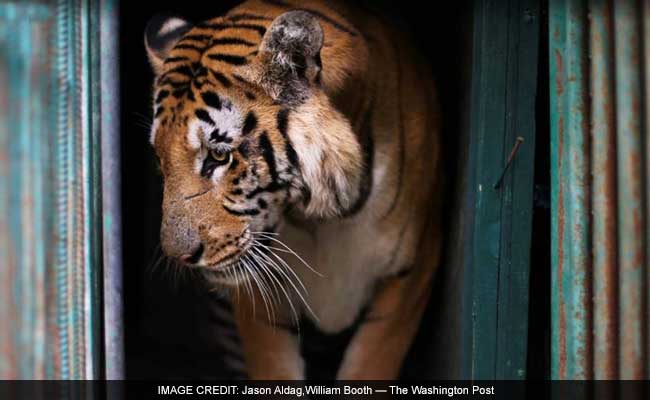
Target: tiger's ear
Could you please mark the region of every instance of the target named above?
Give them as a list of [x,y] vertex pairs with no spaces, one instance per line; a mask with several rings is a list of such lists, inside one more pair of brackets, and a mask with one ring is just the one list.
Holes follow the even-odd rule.
[[145,28],[145,45],[148,55],[149,61],[156,75],[161,72],[164,61],[170,51],[183,35],[189,31],[192,27],[190,23],[180,17],[167,15],[154,15]]
[[257,71],[254,78],[268,93],[275,100],[281,103],[289,105],[299,104],[309,97],[311,85],[320,81],[321,63],[320,53],[323,43],[323,31],[316,17],[311,13],[304,11],[291,11],[278,16],[273,22],[263,37],[258,57]]

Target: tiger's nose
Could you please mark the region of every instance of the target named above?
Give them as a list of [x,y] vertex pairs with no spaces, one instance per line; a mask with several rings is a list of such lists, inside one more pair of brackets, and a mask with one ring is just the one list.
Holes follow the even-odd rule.
[[201,243],[194,251],[188,254],[181,255],[180,257],[180,261],[186,264],[197,264],[201,258],[203,254],[204,250],[204,245]]
[[161,227],[161,244],[163,252],[169,257],[178,259],[184,263],[195,264],[199,261],[204,251],[204,247],[203,242],[197,230],[193,228],[187,218],[177,217],[173,215],[164,217]]

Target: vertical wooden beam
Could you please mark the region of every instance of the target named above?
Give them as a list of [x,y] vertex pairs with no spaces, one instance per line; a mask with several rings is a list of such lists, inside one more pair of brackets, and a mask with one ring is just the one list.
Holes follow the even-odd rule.
[[[469,173],[469,205],[473,227],[468,245],[464,276],[467,287],[464,308],[472,311],[467,314],[463,378],[472,379],[521,379],[526,377],[529,275],[535,136],[535,104],[539,5],[535,0],[515,0],[505,1],[488,0],[475,2],[474,10],[473,65],[472,71]],[[523,142],[513,154],[513,148],[519,139]]]

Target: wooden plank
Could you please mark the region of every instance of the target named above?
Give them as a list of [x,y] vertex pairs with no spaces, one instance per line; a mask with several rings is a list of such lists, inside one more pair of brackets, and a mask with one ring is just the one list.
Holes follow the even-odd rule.
[[[527,345],[528,285],[535,138],[534,97],[537,75],[538,6],[536,1],[476,1],[474,12],[474,49],[472,79],[472,111],[470,147],[470,189],[473,206],[470,210],[474,226],[465,264],[466,295],[464,308],[472,311],[467,315],[463,377],[470,379],[520,379],[525,377]],[[525,144],[516,154],[508,170],[504,171],[516,138],[524,136]]]
[[514,159],[510,173],[505,176],[502,188],[501,220],[502,224],[500,266],[499,277],[496,379],[524,379],[526,375],[528,324],[528,300],[532,218],[536,123],[535,117],[539,28],[539,6],[536,0],[511,1],[510,11],[508,51],[506,107],[506,131],[504,135],[505,150],[503,164],[507,162],[511,146],[519,139],[523,139]]

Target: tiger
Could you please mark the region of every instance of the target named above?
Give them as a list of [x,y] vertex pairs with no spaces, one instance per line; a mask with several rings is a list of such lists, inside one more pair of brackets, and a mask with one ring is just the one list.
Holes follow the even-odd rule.
[[305,380],[308,366],[300,350],[307,324],[329,336],[355,327],[335,372],[338,380],[397,379],[428,302],[432,281],[440,261],[443,184],[439,102],[430,64],[420,56],[407,33],[392,26],[383,16],[341,1],[247,0],[223,15],[195,24],[179,16],[154,16],[145,28],[145,47],[153,73],[153,120],[150,136],[163,179],[161,246],[164,254],[197,273],[211,286],[222,290],[231,301],[249,378],[254,379]]

